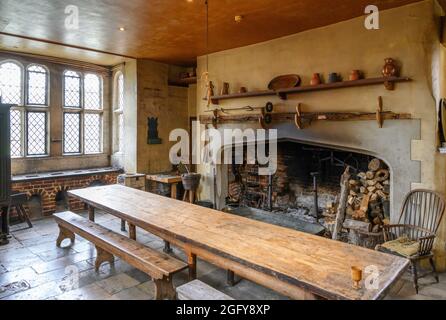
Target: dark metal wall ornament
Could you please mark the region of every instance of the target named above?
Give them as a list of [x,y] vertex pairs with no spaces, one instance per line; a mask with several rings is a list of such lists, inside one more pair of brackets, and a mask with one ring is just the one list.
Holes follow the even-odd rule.
[[159,138],[158,133],[158,118],[152,117],[148,117],[148,129],[147,144],[162,144],[162,139]]

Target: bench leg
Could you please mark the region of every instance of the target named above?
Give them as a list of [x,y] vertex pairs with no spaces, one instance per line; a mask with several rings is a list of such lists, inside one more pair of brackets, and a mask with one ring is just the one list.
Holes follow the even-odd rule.
[[114,256],[108,252],[97,246],[96,245],[97,255],[95,262],[95,271],[98,272],[100,267],[104,262],[109,262],[111,266],[112,265],[114,264]]
[[172,280],[170,277],[166,277],[163,279],[154,279],[155,287],[155,299],[158,300],[175,300],[176,298],[176,294],[175,290],[173,286]]
[[122,219],[121,220],[121,231],[125,232],[126,230],[126,221]]
[[61,244],[64,239],[69,239],[71,240],[71,244],[73,244],[75,240],[75,234],[71,231],[59,225],[59,235],[56,241],[56,243],[57,247],[61,247]]
[[129,238],[133,240],[136,240],[136,226],[130,223],[128,223],[129,233]]

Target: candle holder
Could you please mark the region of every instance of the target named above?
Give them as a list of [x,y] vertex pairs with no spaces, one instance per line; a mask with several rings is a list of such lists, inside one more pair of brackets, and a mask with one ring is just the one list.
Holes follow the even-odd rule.
[[358,289],[362,288],[360,286],[360,282],[362,279],[362,269],[358,267],[354,266],[352,266],[351,269],[351,275],[353,282],[353,288],[358,290]]

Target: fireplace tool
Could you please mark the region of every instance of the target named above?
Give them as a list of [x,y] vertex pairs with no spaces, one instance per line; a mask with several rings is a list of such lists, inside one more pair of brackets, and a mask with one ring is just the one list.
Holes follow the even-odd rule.
[[311,172],[310,175],[311,175],[313,179],[313,183],[314,201],[313,216],[317,219],[319,219],[318,200],[318,183],[317,179],[320,174],[320,172]]
[[268,178],[268,199],[267,197],[268,203],[268,207],[267,209],[272,212],[273,210],[273,202],[272,198],[273,194],[273,175],[269,175]]

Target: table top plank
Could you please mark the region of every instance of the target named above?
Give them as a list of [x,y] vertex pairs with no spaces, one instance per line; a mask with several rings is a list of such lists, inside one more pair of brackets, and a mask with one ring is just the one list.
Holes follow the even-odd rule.
[[151,175],[147,175],[146,178],[148,180],[162,183],[169,184],[174,184],[182,182],[182,180],[181,176],[164,174],[153,174]]
[[[189,243],[262,272],[330,299],[378,299],[383,297],[389,287],[405,270],[410,262],[406,259],[359,247],[313,235],[222,212],[118,185],[112,185],[69,191],[69,194],[78,198],[95,207],[102,209],[127,220],[142,228],[148,228],[162,232],[185,243]],[[352,288],[351,271],[352,265],[364,269],[368,266],[375,266],[379,273],[379,285],[377,290],[357,289]]]

